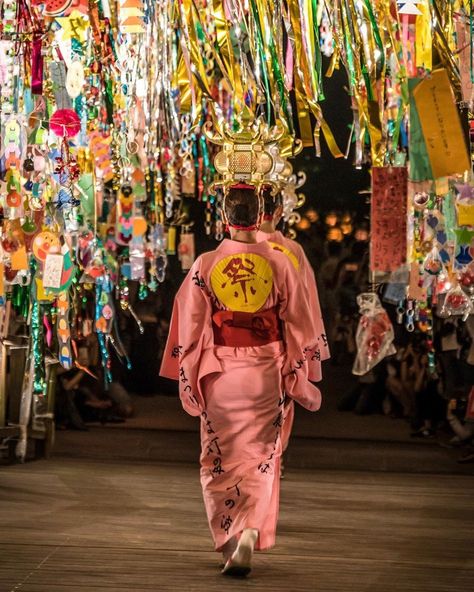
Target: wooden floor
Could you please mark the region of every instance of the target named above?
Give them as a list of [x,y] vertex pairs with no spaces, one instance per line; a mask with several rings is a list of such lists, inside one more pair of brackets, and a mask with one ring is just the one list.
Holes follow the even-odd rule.
[[474,477],[462,476],[332,472],[289,472],[282,484],[281,514],[277,546],[270,552],[257,555],[252,573],[246,581],[231,580],[220,575],[218,569],[220,557],[212,551],[203,508],[196,467],[185,465],[105,463],[82,460],[54,459],[25,465],[0,468],[0,592],[11,592],[212,591],[429,592],[467,592],[474,589]]

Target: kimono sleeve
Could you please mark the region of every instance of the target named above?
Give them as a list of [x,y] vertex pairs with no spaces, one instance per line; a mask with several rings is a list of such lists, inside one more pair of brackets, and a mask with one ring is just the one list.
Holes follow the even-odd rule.
[[291,264],[283,266],[279,284],[280,296],[280,317],[284,324],[284,337],[286,354],[283,370],[283,381],[286,394],[308,410],[315,411],[319,409],[321,404],[321,394],[318,388],[310,382],[310,365],[308,361],[307,353],[314,345],[314,332],[312,323],[306,322],[310,313],[308,309],[308,301],[302,287],[302,283]]
[[179,381],[179,394],[184,410],[191,415],[196,416],[201,414],[205,407],[204,394],[202,390],[202,379],[209,373],[221,371],[221,367],[213,352],[212,307],[212,300],[202,274],[202,256],[195,261],[183,282],[175,298],[169,332],[159,375]]
[[300,247],[301,251],[298,258],[299,260],[303,283],[307,290],[307,297],[316,341],[308,352],[308,357],[310,365],[310,379],[316,381],[321,380],[321,362],[330,358],[330,354],[320,304],[316,278],[313,269],[306,256],[302,248]]

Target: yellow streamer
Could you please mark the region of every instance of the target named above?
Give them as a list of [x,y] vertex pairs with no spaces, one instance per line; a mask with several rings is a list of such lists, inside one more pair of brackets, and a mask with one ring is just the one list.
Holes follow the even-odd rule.
[[416,36],[415,41],[416,63],[417,68],[423,68],[430,71],[432,70],[432,41],[431,18],[430,9],[428,0],[422,0],[417,3],[417,8],[423,14],[416,16]]

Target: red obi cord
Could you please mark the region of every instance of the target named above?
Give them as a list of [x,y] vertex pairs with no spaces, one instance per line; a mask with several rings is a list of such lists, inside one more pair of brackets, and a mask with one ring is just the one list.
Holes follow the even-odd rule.
[[277,313],[277,307],[254,313],[231,311],[218,311],[213,314],[213,319],[214,341],[215,345],[220,345],[234,347],[252,347],[264,345],[273,342],[282,340],[282,334],[281,323]]

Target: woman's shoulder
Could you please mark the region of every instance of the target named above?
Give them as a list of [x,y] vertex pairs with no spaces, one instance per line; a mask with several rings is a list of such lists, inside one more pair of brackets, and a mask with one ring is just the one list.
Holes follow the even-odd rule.
[[290,257],[285,253],[276,249],[270,249],[268,256],[269,261],[274,273],[278,278],[282,278],[284,279],[288,277],[288,275],[292,276],[296,276],[297,274],[295,267],[291,261]]

